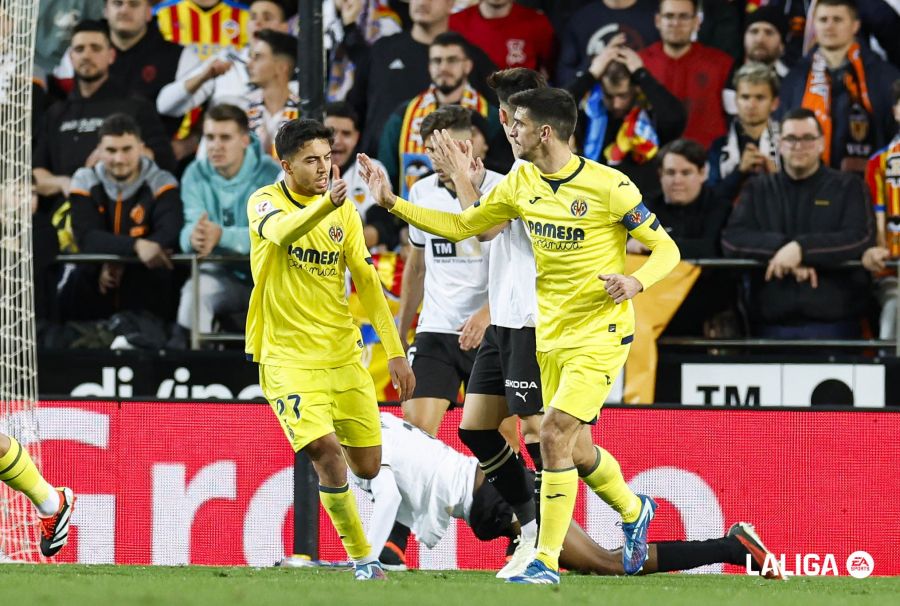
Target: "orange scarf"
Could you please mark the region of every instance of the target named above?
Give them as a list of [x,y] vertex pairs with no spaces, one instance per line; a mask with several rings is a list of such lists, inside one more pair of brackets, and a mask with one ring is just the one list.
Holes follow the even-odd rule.
[[[822,128],[825,141],[825,148],[822,159],[826,165],[830,165],[831,143],[833,128],[831,106],[831,92],[832,86],[831,77],[828,72],[826,59],[820,50],[816,50],[812,57],[812,61],[801,106],[813,110]],[[857,103],[861,104],[871,118],[874,113],[868,92],[864,68],[858,43],[853,43],[848,52],[848,59],[851,69],[846,71],[844,75],[844,83],[851,96],[851,104]]]
[[[426,176],[432,172],[431,164],[425,152],[424,144],[420,135],[421,124],[425,117],[433,112],[439,107],[436,95],[438,89],[432,84],[427,90],[411,100],[404,111],[398,148],[399,160],[399,174],[400,196],[407,197],[412,186],[417,180]],[[487,117],[489,105],[485,97],[479,94],[469,83],[465,83],[464,93],[458,105],[477,112],[483,117]]]
[[[407,153],[424,153],[425,149],[419,133],[419,129],[422,121],[425,117],[433,112],[439,107],[436,96],[436,87],[432,84],[427,90],[416,97],[408,104],[403,117],[400,139],[400,154]],[[476,111],[486,118],[488,111],[488,101],[476,91],[470,84],[466,83],[459,105],[468,109]]]

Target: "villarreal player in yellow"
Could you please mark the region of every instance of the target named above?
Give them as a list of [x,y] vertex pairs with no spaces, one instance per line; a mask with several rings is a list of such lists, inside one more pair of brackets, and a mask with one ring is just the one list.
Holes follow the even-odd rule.
[[381,579],[385,576],[376,554],[371,554],[347,478],[347,464],[357,477],[374,478],[381,467],[381,427],[373,380],[361,362],[363,342],[349,310],[346,297],[345,271],[349,269],[360,297],[387,352],[390,375],[403,400],[411,397],[415,383],[379,280],[364,242],[362,221],[353,204],[346,204],[347,186],[331,162],[332,131],[315,120],[296,120],[286,123],[276,135],[275,144],[285,175],[284,180],[256,191],[247,202],[251,241],[251,267],[254,280],[247,321],[246,346],[248,357],[259,364],[260,385],[295,452],[303,450],[309,456],[318,475],[321,501],[354,564],[357,580]]
[[[582,425],[595,422],[603,403],[626,360],[634,332],[634,313],[630,299],[667,275],[681,259],[678,248],[642,202],[641,193],[625,175],[613,169],[572,154],[567,143],[575,127],[577,106],[569,94],[561,89],[535,89],[514,94],[508,101],[515,111],[510,135],[519,157],[530,162],[513,171],[481,200],[471,183],[471,156],[443,135],[436,143],[445,165],[450,165],[453,182],[462,203],[475,203],[460,214],[444,213],[416,206],[394,196],[386,179],[363,154],[359,157],[363,175],[378,202],[414,226],[452,240],[468,238],[512,218],[521,217],[530,231],[537,272],[538,319],[536,337],[545,408],[540,434],[541,452],[544,464],[541,492],[541,518],[536,557],[523,573],[507,580],[520,583],[559,583],[558,556],[575,506],[579,477],[622,516],[625,535],[623,562],[627,574],[637,574],[647,557],[647,528],[657,506],[651,498],[630,491],[619,465],[609,452],[591,444]],[[626,237],[630,234],[653,251],[644,265],[632,275],[624,275]]]

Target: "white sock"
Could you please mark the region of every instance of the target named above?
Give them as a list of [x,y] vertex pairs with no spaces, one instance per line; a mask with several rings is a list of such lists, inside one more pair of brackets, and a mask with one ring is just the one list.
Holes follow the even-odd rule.
[[528,523],[521,526],[521,535],[522,539],[530,539],[532,543],[534,543],[538,533],[538,528],[536,520],[533,520]]
[[36,505],[40,517],[51,517],[58,512],[60,505],[60,494],[55,488],[51,487],[50,493],[46,499],[39,504]]

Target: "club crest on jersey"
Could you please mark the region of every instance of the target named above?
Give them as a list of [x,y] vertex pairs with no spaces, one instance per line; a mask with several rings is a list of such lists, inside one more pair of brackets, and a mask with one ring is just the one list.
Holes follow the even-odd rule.
[[256,212],[258,216],[262,217],[268,214],[272,211],[275,210],[274,207],[270,201],[266,200],[258,203],[255,208]]
[[627,223],[636,226],[641,224],[644,219],[644,217],[640,208],[637,207],[626,213],[625,218]]
[[576,217],[582,217],[586,214],[588,210],[588,206],[587,202],[583,199],[579,198],[572,202],[570,209],[572,215]]
[[222,25],[222,32],[226,38],[233,38],[239,35],[240,31],[240,24],[236,21],[232,19],[227,19]]
[[329,235],[332,240],[336,243],[341,243],[344,237],[344,233],[342,227],[336,225],[332,225],[329,230]]

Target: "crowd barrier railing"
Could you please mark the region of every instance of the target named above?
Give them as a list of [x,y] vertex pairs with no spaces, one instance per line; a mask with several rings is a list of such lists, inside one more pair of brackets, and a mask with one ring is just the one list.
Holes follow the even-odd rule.
[[[895,355],[900,357],[900,330],[896,330],[895,340],[869,339],[839,340],[829,339],[794,340],[749,338],[727,339],[676,337],[664,337],[659,340],[660,345],[668,345],[699,348],[721,348],[730,347],[753,348],[839,348],[851,350],[876,349],[883,351],[893,350]],[[192,324],[190,335],[191,349],[199,349],[202,343],[240,342],[244,339],[244,333],[206,333],[199,330],[200,269],[201,265],[242,262],[249,263],[249,255],[217,255],[201,256],[194,254],[177,254],[169,257],[174,264],[189,265],[193,291]],[[763,269],[767,264],[754,260],[721,258],[717,259],[684,259],[686,261],[702,268],[713,268],[737,270]],[[140,263],[139,259],[133,256],[94,254],[66,254],[57,256],[57,261],[61,263]],[[897,271],[897,297],[900,302],[900,261],[891,261],[886,264]],[[860,261],[848,261],[837,267],[848,269],[863,267]],[[896,325],[900,329],[900,305],[897,305]]]

